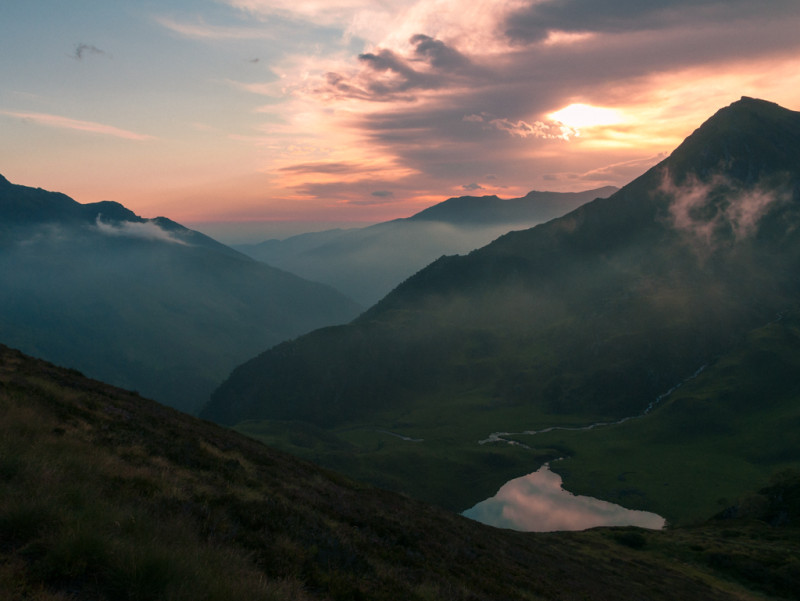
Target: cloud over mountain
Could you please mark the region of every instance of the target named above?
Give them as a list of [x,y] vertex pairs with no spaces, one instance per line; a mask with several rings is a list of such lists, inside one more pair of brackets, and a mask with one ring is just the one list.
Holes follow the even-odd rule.
[[147,220],[140,222],[125,221],[116,223],[104,221],[102,214],[98,214],[95,223],[98,231],[108,236],[119,237],[139,238],[149,240],[157,240],[186,246],[187,242],[176,237],[170,232],[164,229],[154,222]]

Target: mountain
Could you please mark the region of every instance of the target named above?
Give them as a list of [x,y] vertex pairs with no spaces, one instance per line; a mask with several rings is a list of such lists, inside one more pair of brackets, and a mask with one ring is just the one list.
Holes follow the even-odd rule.
[[798,599],[797,474],[787,474],[729,509],[727,516],[692,528],[655,531],[621,528],[564,533],[530,534],[495,529],[411,499],[367,486],[268,448],[248,438],[65,369],[31,358],[0,344],[0,595],[3,599],[184,600],[397,600],[594,600],[672,599],[714,601],[766,598]]
[[[744,98],[716,113],[658,165],[607,198],[595,200],[562,217],[530,229],[510,233],[466,256],[443,257],[413,276],[349,325],[322,329],[273,348],[237,368],[213,395],[202,416],[264,435],[278,445],[312,456],[310,442],[305,449],[288,435],[300,423],[316,429],[318,440],[339,451],[337,467],[450,507],[466,508],[488,496],[512,473],[564,455],[571,449],[558,440],[533,448],[499,449],[496,444],[477,445],[492,432],[518,432],[560,426],[577,427],[640,415],[666,393],[726,353],[747,335],[800,302],[800,114],[762,100]],[[426,442],[389,452],[367,431],[387,430]],[[800,460],[797,451],[764,464],[764,470]],[[266,424],[287,423],[285,437]],[[770,404],[769,396],[752,402]]]
[[265,265],[166,218],[143,219],[116,202],[81,204],[62,194],[12,184],[4,178],[0,182],[0,335],[12,345],[120,386],[137,390],[182,410],[195,411],[234,366],[266,347],[327,324],[346,322],[358,313],[358,305],[331,289]]
[[452,198],[422,211],[408,218],[390,221],[363,228],[345,230],[339,229],[303,234],[283,240],[272,240],[252,245],[237,245],[236,249],[257,259],[312,280],[328,284],[367,306],[374,304],[401,282],[444,254],[465,253],[484,245],[513,229],[527,228],[562,215],[579,206],[596,198],[611,195],[617,188],[606,187],[577,193],[531,192],[522,198],[504,199],[493,196]]

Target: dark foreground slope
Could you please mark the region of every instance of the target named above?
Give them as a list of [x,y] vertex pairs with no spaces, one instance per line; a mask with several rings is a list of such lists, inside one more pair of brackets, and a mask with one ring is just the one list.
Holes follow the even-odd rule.
[[181,600],[278,599],[463,600],[501,599],[690,600],[752,599],[755,593],[796,599],[800,581],[796,518],[797,477],[789,475],[728,513],[751,513],[748,519],[730,519],[696,528],[661,532],[613,529],[581,533],[532,535],[496,530],[403,497],[373,489],[267,448],[254,441],[123,391],[0,346],[0,597],[7,600]]
[[306,278],[328,284],[367,306],[374,304],[405,279],[443,255],[468,252],[484,245],[511,230],[528,228],[560,216],[589,201],[610,195],[616,188],[606,187],[575,193],[564,193],[533,191],[521,198],[503,199],[493,196],[452,198],[404,219],[398,219],[363,228],[304,234],[283,240],[272,240],[253,245],[242,245],[235,248],[253,257]]
[[[800,301],[800,114],[768,102],[746,98],[721,110],[688,138],[667,159],[607,199],[599,199],[547,224],[507,235],[467,256],[445,257],[421,271],[348,326],[323,329],[274,348],[236,369],[215,393],[203,416],[278,440],[281,436],[254,422],[279,420],[285,429],[299,422],[334,433],[359,456],[336,465],[356,473],[398,478],[392,485],[404,490],[430,487],[424,498],[463,509],[482,499],[463,495],[492,494],[515,468],[518,476],[567,450],[558,440],[527,455],[519,448],[497,457],[498,445],[477,445],[493,431],[539,430],[556,425],[581,426],[641,414],[652,401],[725,353],[750,333]],[[412,450],[409,445],[385,463],[391,470],[373,467],[389,441],[353,437],[354,428],[363,424],[425,440]],[[428,458],[437,452],[441,467],[428,473],[413,464],[414,456]],[[455,473],[462,473],[457,494],[436,485]],[[767,395],[752,400],[754,407],[766,406],[773,400]],[[286,448],[302,446],[283,436]]]
[[0,175],[0,333],[5,341],[26,351],[124,387],[134,389],[185,411],[195,411],[234,366],[265,347],[325,325],[346,322],[358,313],[358,305],[324,285],[315,284],[253,260],[209,238],[164,218],[142,219],[114,201],[81,205],[65,195],[8,183]]

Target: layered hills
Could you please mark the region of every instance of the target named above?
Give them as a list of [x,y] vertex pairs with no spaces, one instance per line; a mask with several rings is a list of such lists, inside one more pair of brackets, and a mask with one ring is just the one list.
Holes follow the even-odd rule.
[[503,199],[493,196],[466,196],[450,199],[428,208],[408,218],[390,221],[363,228],[344,230],[331,230],[294,236],[284,240],[270,240],[259,244],[237,245],[236,249],[269,264],[313,280],[328,284],[366,306],[374,304],[401,282],[443,255],[468,252],[484,245],[511,230],[524,229],[560,216],[589,201],[610,195],[617,188],[605,187],[576,193],[563,193],[534,191],[521,198]]
[[166,218],[143,219],[116,202],[81,204],[62,194],[13,184],[0,177],[0,335],[10,344],[47,359],[144,394],[187,411],[195,411],[234,366],[266,347],[324,325],[346,322],[358,313],[359,305],[334,290],[261,263]]
[[237,599],[272,600],[524,600],[743,600],[757,598],[798,598],[798,476],[787,473],[756,494],[730,507],[726,518],[692,528],[657,531],[617,528],[575,533],[527,534],[491,528],[419,502],[364,485],[268,448],[255,441],[148,400],[0,345],[0,597],[10,600],[222,600]]
[[[751,334],[792,310],[800,300],[800,114],[759,99],[744,98],[713,115],[665,160],[611,196],[584,205],[562,217],[530,229],[510,233],[465,256],[444,256],[413,276],[349,325],[322,329],[272,348],[237,368],[213,396],[201,415],[242,429],[307,456],[337,463],[338,467],[449,506],[466,508],[515,471],[576,450],[557,438],[530,450],[500,448],[504,443],[476,444],[491,432],[609,423],[645,413],[655,420],[664,394],[720,360]],[[389,453],[373,432],[382,429],[424,442]],[[762,466],[765,471],[800,459],[789,445]],[[747,399],[748,408],[769,410],[776,397],[767,394]],[[799,419],[795,402],[783,406],[787,425]],[[712,404],[718,412],[734,410],[722,395]],[[645,493],[633,502],[647,509],[654,502]],[[755,449],[743,450],[742,461],[757,462]],[[414,482],[414,474],[426,472],[426,490]],[[728,435],[736,438],[745,424],[731,424]],[[689,423],[697,406],[683,406]],[[674,506],[668,518],[687,515]],[[667,427],[660,436],[676,434]]]

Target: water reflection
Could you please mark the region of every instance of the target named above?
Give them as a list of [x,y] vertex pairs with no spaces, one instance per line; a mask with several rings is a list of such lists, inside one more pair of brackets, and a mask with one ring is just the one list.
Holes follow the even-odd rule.
[[631,510],[612,503],[585,496],[577,496],[562,489],[562,478],[545,465],[536,472],[510,481],[501,487],[495,496],[477,504],[463,513],[466,517],[492,526],[530,532],[581,530],[599,526],[623,526],[630,525],[659,530],[665,523],[664,518],[653,513]]

